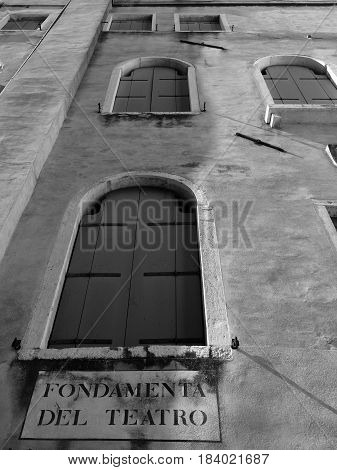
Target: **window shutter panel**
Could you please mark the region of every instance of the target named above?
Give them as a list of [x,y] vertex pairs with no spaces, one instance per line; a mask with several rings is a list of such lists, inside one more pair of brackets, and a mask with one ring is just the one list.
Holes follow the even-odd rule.
[[[96,230],[97,238],[94,251],[93,244],[82,261],[76,241],[72,257],[74,273],[68,271],[49,345],[53,347],[74,347],[97,346],[134,346],[142,344],[204,344],[203,316],[196,218],[194,207],[177,198],[172,191],[160,188],[144,187],[121,189],[108,194],[97,212],[82,218],[77,240],[90,229]],[[88,225],[91,216],[94,225]],[[127,232],[127,247],[124,239]]]
[[317,74],[308,67],[289,65],[281,66],[269,66],[263,73],[265,80],[275,102],[279,102],[293,104],[299,103],[308,104],[329,104],[337,102],[337,89],[327,76]]

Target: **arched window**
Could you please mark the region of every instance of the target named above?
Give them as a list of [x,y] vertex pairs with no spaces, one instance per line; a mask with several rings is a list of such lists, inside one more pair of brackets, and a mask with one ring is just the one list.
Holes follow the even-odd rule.
[[337,67],[332,64],[326,64],[320,60],[308,56],[292,55],[278,55],[265,57],[257,60],[254,65],[254,76],[260,90],[262,98],[266,106],[265,121],[272,127],[280,127],[282,121],[290,123],[299,122],[303,123],[316,122],[332,124],[337,122]]
[[103,107],[102,114],[125,113],[200,113],[194,66],[178,59],[157,57],[145,57],[132,60],[120,65],[113,71]]
[[88,211],[82,216],[60,299],[48,347],[55,348],[94,346],[131,346],[155,344],[205,345],[203,300],[202,299],[196,207],[196,202],[182,196],[171,190],[149,186],[121,188],[111,192],[90,207]]
[[275,103],[294,104],[333,104],[337,103],[337,88],[331,81],[325,72],[319,71],[309,67],[289,64],[285,65],[272,65],[262,70],[262,74],[268,87],[273,99]]

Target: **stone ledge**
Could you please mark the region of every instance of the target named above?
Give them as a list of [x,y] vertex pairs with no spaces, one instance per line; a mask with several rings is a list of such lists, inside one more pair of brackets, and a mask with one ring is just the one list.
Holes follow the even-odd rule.
[[119,347],[111,348],[106,347],[88,348],[47,349],[24,349],[19,352],[18,356],[19,360],[29,361],[36,360],[74,360],[78,359],[93,360],[97,359],[114,360],[147,359],[164,358],[196,360],[201,359],[210,359],[222,361],[228,361],[232,360],[232,351],[230,346],[178,346],[174,345],[170,346],[161,346],[153,345],[151,346]]
[[[33,192],[38,177],[55,142],[69,107],[83,76],[95,47],[101,28],[101,22],[109,4],[109,0],[97,0],[94,4],[88,0],[73,0],[34,53],[13,80],[9,82],[1,97],[0,117],[4,137],[2,142],[4,150],[1,155],[0,164],[5,163],[7,167],[7,178],[1,183],[0,224],[0,259],[2,258],[24,209]],[[48,92],[39,95],[28,87],[24,87],[18,92],[21,82],[26,80],[33,81],[37,80],[41,84],[44,80],[48,86]]]

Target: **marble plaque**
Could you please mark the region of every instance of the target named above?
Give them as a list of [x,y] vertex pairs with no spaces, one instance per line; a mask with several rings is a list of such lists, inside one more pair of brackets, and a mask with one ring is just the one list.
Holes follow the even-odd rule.
[[220,433],[216,385],[208,380],[200,371],[102,371],[98,372],[64,371],[59,373],[40,372],[31,400],[23,428],[21,438],[25,439],[62,439],[129,440],[133,439],[187,441],[220,441]]

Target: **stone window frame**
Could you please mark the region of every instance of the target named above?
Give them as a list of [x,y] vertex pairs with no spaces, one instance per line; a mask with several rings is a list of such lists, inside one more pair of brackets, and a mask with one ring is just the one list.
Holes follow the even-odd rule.
[[[122,359],[126,357],[143,358],[150,357],[205,358],[211,357],[229,361],[232,357],[225,296],[213,209],[209,204],[203,190],[185,178],[158,172],[129,172],[105,178],[89,189],[80,192],[69,204],[64,215],[46,271],[41,291],[26,332],[22,341],[22,347],[18,353],[20,360],[49,359]],[[161,187],[195,198],[197,206],[197,217],[200,257],[201,283],[203,302],[206,345],[198,346],[160,345],[125,347],[90,347],[55,349],[48,348],[48,342],[54,322],[79,224],[84,212],[90,203],[117,189],[133,186],[136,184]]]
[[319,200],[313,199],[314,206],[318,214],[322,221],[325,228],[334,247],[337,253],[337,231],[332,221],[331,220],[330,216],[337,216],[337,200],[331,199],[323,200]]
[[[104,32],[119,33],[126,32],[131,33],[129,32],[140,33],[148,33],[156,31],[157,20],[156,17],[156,13],[132,13],[134,14],[128,13],[110,13],[107,18],[103,25],[102,30]],[[151,30],[127,30],[109,31],[113,20],[117,20],[121,19],[126,20],[134,20],[132,19],[138,20],[147,16],[152,16],[151,25]]]
[[27,11],[27,9],[17,10],[7,10],[4,17],[0,19],[0,31],[7,33],[11,33],[21,31],[19,30],[5,30],[1,29],[12,19],[15,20],[19,18],[28,18],[39,16],[46,16],[46,18],[41,24],[41,29],[33,30],[22,30],[26,33],[30,33],[38,31],[47,31],[52,25],[59,15],[62,9],[55,11],[55,9],[51,10],[47,9],[39,9],[38,6],[36,8],[32,8]]
[[[329,158],[329,159],[334,166],[337,167],[336,154],[336,145],[334,144],[329,144],[325,147],[325,151]],[[331,148],[332,147],[334,148]]]
[[[193,115],[201,113],[199,101],[195,66],[190,63],[179,59],[168,57],[157,57],[139,57],[119,64],[113,69],[103,105],[102,112],[103,115],[142,115],[146,114],[157,115]],[[190,104],[190,111],[178,112],[154,112],[152,111],[144,113],[140,112],[114,112],[113,108],[119,85],[121,76],[126,74],[137,68],[148,67],[152,67],[154,66],[171,67],[187,74]]]
[[[230,27],[226,18],[226,14],[217,14],[219,15],[211,14],[206,14],[208,15],[201,14],[175,13],[174,16],[174,28],[176,32],[203,33],[215,33],[227,31],[230,31]],[[217,17],[219,18],[220,30],[214,30],[192,31],[182,31],[181,28],[180,21],[184,18],[189,19],[194,17],[197,18],[202,18],[206,21],[212,18]]]
[[282,120],[293,123],[311,123],[315,122],[324,123],[337,123],[337,105],[331,104],[283,104],[275,103],[262,74],[262,70],[269,66],[278,65],[295,65],[308,67],[320,73],[326,74],[333,84],[337,87],[337,66],[333,64],[327,64],[321,60],[313,58],[309,56],[295,55],[275,55],[263,57],[257,60],[253,65],[253,74],[266,108],[265,112],[264,121],[273,128],[280,127]]

